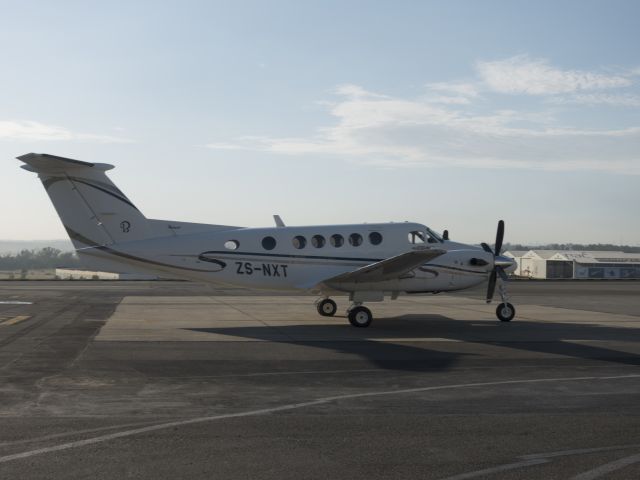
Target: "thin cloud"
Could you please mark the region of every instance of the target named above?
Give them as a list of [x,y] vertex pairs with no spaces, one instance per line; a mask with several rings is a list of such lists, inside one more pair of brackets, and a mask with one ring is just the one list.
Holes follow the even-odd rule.
[[429,83],[425,85],[427,89],[442,93],[453,94],[464,97],[476,97],[479,95],[478,86],[473,83],[447,82],[438,82],[434,83]]
[[73,132],[66,128],[54,125],[49,125],[34,121],[18,121],[6,120],[0,122],[0,139],[6,140],[29,141],[83,141],[105,143],[128,143],[132,140],[114,136],[86,133]]
[[477,85],[473,83],[453,82],[438,82],[425,84],[428,93],[424,96],[424,100],[429,103],[456,105],[469,105],[479,97],[479,90]]
[[589,94],[576,94],[569,96],[563,96],[553,97],[549,99],[549,102],[557,104],[596,105],[602,105],[616,107],[640,107],[640,95],[628,94],[613,94],[591,93]]
[[[557,120],[544,98],[540,105],[541,109],[528,111],[491,108],[491,96],[479,103],[473,100],[481,98],[481,83],[452,83],[427,84],[425,94],[416,98],[403,98],[372,91],[357,85],[342,85],[335,90],[336,100],[325,103],[330,120],[306,137],[241,137],[229,142],[210,143],[209,148],[258,150],[284,155],[333,155],[358,164],[381,166],[387,168],[426,167],[505,168],[563,171],[587,170],[640,175],[640,127],[633,125],[611,129],[579,127]],[[626,85],[620,77],[550,69],[561,73],[543,85],[537,73],[516,83],[519,87],[510,87],[509,93],[556,92],[571,89],[605,88]],[[615,104],[620,98],[612,95],[605,97],[598,92],[586,94],[579,92],[563,96],[579,104]],[[522,65],[532,63],[522,56],[507,63]],[[535,68],[546,68],[544,62],[537,61]],[[630,103],[635,97],[628,95],[623,97]]]
[[487,62],[478,62],[476,66],[479,76],[486,86],[494,92],[512,94],[544,95],[568,93],[579,91],[617,88],[629,86],[633,83],[627,76],[606,74],[576,70],[564,70],[551,66],[547,60],[541,59],[533,59],[525,55],[519,55],[507,59]]

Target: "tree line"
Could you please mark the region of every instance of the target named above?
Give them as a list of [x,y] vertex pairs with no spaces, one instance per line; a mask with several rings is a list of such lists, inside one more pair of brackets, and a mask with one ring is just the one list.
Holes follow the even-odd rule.
[[640,246],[619,245],[609,244],[575,244],[571,243],[561,244],[555,243],[544,245],[530,246],[526,245],[505,243],[503,247],[502,251],[515,250],[521,250],[525,251],[532,250],[559,250],[590,251],[621,251],[627,253],[640,253]]
[[58,249],[49,247],[38,249],[25,249],[16,254],[10,254],[0,255],[0,270],[23,270],[46,269],[52,269],[58,267],[67,267],[76,268],[80,266],[80,260],[74,252],[63,252]]

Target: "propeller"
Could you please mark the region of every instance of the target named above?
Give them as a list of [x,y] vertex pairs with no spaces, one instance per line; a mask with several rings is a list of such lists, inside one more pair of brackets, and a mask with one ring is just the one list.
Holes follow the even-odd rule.
[[493,254],[494,258],[494,267],[490,274],[487,291],[486,302],[490,303],[493,297],[495,289],[498,274],[502,280],[506,281],[508,277],[502,265],[496,263],[496,259],[500,254],[503,242],[504,232],[504,221],[500,220],[498,223],[494,250],[492,250],[488,244],[484,243],[481,244],[482,248],[487,252]]

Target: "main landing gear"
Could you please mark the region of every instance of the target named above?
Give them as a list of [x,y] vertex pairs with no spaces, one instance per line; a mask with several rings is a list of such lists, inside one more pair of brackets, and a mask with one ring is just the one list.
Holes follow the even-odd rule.
[[[354,303],[347,311],[348,320],[352,326],[362,328],[367,327],[371,324],[373,317],[371,311],[360,303]],[[336,302],[328,298],[324,298],[317,301],[316,306],[318,313],[323,316],[334,316],[337,310],[337,306]]]
[[358,304],[354,304],[347,312],[349,321],[352,326],[361,328],[368,327],[371,323],[373,319],[372,313],[368,308]]
[[316,304],[317,310],[320,315],[325,316],[334,316],[337,310],[337,306],[336,302],[328,298],[323,298],[325,299],[319,300]]

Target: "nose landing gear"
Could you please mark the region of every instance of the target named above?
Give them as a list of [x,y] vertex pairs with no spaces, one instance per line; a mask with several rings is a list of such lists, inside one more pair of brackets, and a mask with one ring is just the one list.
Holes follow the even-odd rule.
[[515,308],[512,304],[508,302],[508,297],[504,282],[506,281],[502,280],[498,287],[502,302],[498,306],[496,310],[496,315],[498,319],[502,322],[510,322],[514,317],[516,312]]
[[506,287],[508,276],[505,269],[513,265],[513,261],[500,255],[502,247],[504,234],[504,220],[499,220],[498,225],[494,250],[485,243],[481,244],[482,248],[488,253],[493,255],[493,268],[491,269],[488,281],[486,302],[491,303],[497,283],[502,301],[497,307],[496,314],[499,320],[503,322],[509,322],[515,317],[515,309],[512,304],[508,302]]

